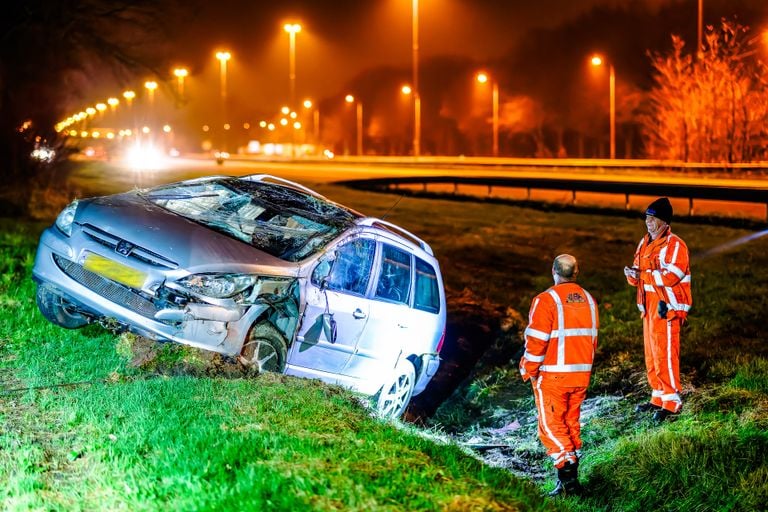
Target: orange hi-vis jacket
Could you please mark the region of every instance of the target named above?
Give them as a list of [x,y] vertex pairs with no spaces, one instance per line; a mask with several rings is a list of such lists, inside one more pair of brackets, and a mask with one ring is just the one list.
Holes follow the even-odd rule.
[[637,304],[642,316],[646,316],[646,293],[657,293],[658,299],[666,301],[669,312],[667,319],[675,317],[685,320],[692,305],[690,262],[688,248],[682,239],[672,233],[669,226],[664,233],[655,240],[651,241],[649,235],[644,236],[639,243],[634,257],[633,266],[638,269],[638,279],[627,277],[629,284],[637,287]]
[[533,300],[529,314],[529,323],[525,331],[525,353],[520,362],[520,371],[524,380],[541,376],[545,379],[547,375],[558,375],[560,386],[586,387],[589,383],[594,355],[597,345],[599,321],[596,302],[588,292],[574,282],[566,282],[553,286],[540,294]]

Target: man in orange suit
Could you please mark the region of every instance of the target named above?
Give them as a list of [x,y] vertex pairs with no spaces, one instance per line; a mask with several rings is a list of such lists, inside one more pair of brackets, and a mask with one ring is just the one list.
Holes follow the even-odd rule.
[[654,412],[653,420],[659,424],[671,415],[679,413],[682,407],[679,372],[680,330],[692,305],[690,264],[688,248],[683,240],[673,233],[669,225],[674,211],[667,197],[654,200],[645,210],[647,233],[638,244],[631,267],[625,267],[624,272],[629,284],[637,288],[637,303],[643,322],[645,359],[648,379],[652,392],[650,401],[635,407],[638,412]]
[[593,360],[596,348],[599,323],[597,304],[591,295],[576,282],[578,267],[576,259],[567,253],[555,257],[552,269],[554,285],[533,299],[529,314],[529,322],[525,332],[525,352],[520,362],[520,371],[524,381],[531,380],[538,414],[538,434],[557,471],[558,477],[557,485],[549,496],[577,494],[581,491],[578,475],[579,458],[577,452],[582,446],[580,435],[580,410],[590,380]]

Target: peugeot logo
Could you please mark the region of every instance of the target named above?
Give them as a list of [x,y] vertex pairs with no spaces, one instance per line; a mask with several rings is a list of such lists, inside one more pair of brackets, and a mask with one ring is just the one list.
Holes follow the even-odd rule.
[[117,244],[115,251],[123,256],[127,256],[131,253],[135,246],[129,242],[124,240],[120,240]]

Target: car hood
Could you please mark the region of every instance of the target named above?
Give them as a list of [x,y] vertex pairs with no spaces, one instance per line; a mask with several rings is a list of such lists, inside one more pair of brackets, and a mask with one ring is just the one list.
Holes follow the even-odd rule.
[[274,275],[298,275],[300,266],[295,263],[287,262],[253,247],[241,241],[203,226],[154,204],[135,192],[83,200],[78,207],[75,223],[89,225],[127,242],[161,256],[192,272],[267,272]]

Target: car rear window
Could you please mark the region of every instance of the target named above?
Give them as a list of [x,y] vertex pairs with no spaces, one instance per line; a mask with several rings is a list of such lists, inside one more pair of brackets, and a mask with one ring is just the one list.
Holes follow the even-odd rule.
[[433,313],[438,313],[440,309],[439,289],[435,270],[430,264],[416,257],[416,272],[415,287],[414,308]]

